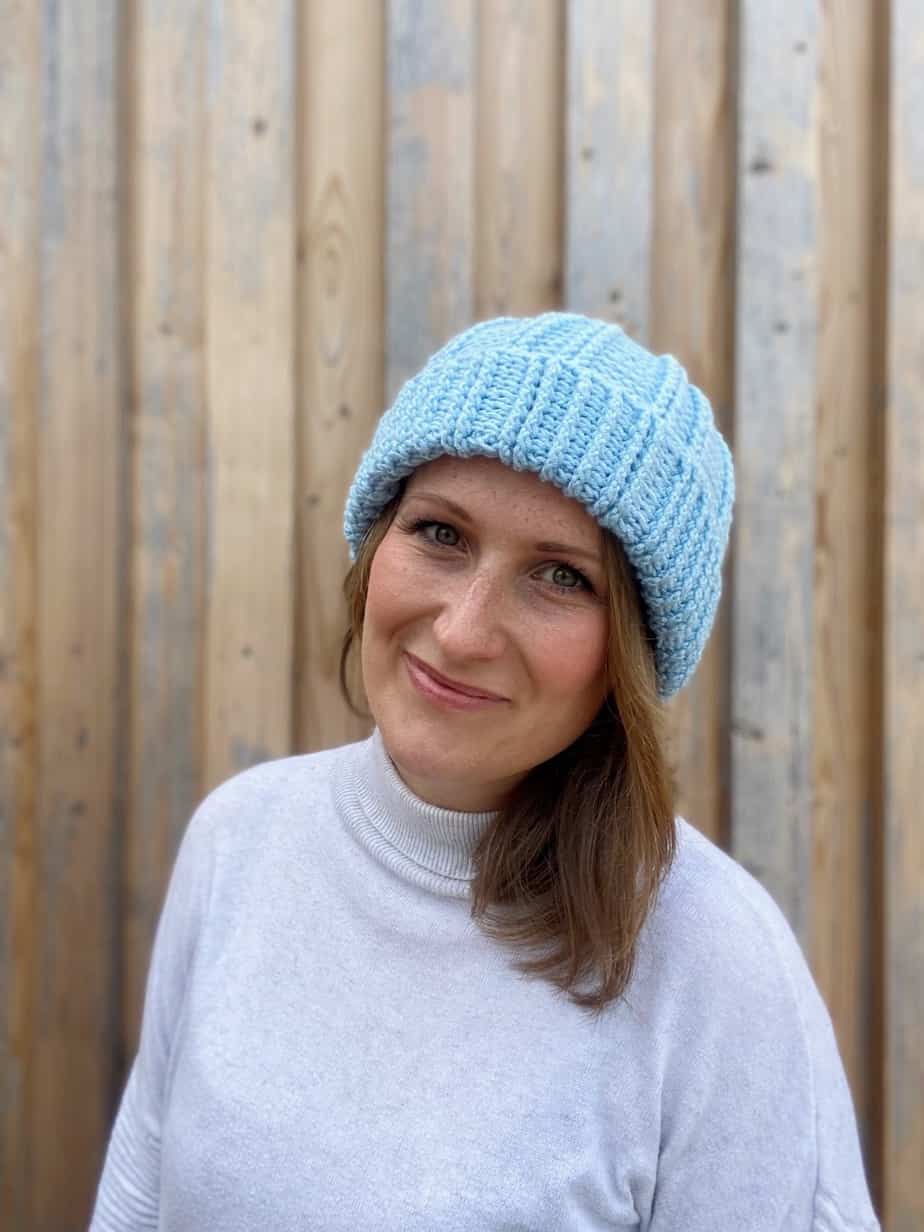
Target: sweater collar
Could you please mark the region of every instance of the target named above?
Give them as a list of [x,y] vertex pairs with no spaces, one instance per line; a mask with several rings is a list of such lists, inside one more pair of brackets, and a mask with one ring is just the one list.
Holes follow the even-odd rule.
[[380,730],[376,727],[369,738],[356,745],[355,773],[344,783],[341,798],[345,818],[359,841],[384,864],[406,879],[433,891],[456,897],[466,897],[475,872],[472,853],[477,841],[497,812],[464,812],[445,809],[422,800],[403,781],[387,751]]

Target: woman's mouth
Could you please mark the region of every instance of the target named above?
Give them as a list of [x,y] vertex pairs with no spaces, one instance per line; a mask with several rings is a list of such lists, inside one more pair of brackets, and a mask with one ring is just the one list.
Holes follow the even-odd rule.
[[480,710],[497,705],[507,699],[494,696],[474,695],[464,692],[436,678],[424,663],[405,652],[404,657],[409,679],[419,694],[432,703],[450,709],[467,711]]

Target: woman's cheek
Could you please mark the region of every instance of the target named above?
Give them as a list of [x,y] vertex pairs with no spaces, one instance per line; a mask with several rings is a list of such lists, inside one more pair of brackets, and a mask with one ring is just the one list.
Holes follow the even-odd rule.
[[604,667],[606,648],[606,622],[595,612],[586,620],[575,620],[565,628],[556,623],[543,629],[535,629],[531,640],[536,664],[549,688],[564,695],[568,695],[597,681]]
[[367,600],[367,608],[377,620],[385,621],[393,614],[397,614],[408,602],[414,587],[413,571],[392,542],[386,537],[375,556],[371,567]]

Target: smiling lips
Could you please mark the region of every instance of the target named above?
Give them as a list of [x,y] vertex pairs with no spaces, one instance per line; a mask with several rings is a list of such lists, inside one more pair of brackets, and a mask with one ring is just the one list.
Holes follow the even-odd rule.
[[500,695],[468,686],[444,676],[428,665],[407,652],[405,652],[411,678],[420,691],[431,697],[439,696],[448,702],[454,702],[468,708],[474,705],[484,705],[507,700]]

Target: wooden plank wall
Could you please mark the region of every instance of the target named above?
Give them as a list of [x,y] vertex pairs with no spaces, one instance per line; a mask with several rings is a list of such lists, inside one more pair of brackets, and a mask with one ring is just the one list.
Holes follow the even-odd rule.
[[879,951],[884,974],[885,1027],[880,1058],[884,1107],[882,1150],[886,1165],[884,1197],[890,1229],[905,1232],[924,1226],[924,1187],[921,1163],[924,1151],[924,833],[919,819],[924,790],[924,447],[924,297],[921,285],[924,256],[924,14],[916,0],[896,0],[892,13],[889,106],[892,139],[888,167],[888,252],[884,488],[884,528],[880,548],[883,557],[882,720],[880,745],[882,761],[881,827],[883,844],[884,931]]
[[651,348],[674,352],[709,395],[737,458],[738,502],[721,612],[696,678],[672,705],[672,748],[684,814],[760,878],[789,915],[832,1013],[856,1104],[874,1199],[888,1232],[924,1227],[924,848],[918,823],[924,738],[924,12],[916,0],[798,0],[782,9],[777,0],[335,0],[13,3],[0,7],[0,748],[0,1226],[31,1232],[85,1227],[112,1116],[135,1048],[150,946],[176,847],[195,802],[222,778],[258,760],[355,740],[369,729],[342,706],[337,683],[346,548],[340,531],[344,493],[381,408],[439,344],[475,319],[563,306],[616,320]]

